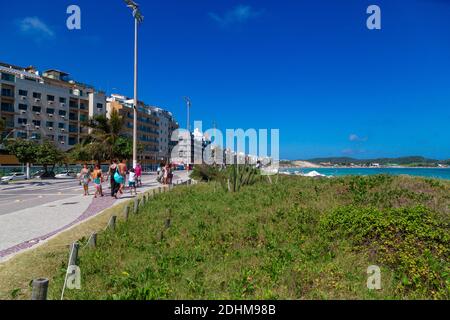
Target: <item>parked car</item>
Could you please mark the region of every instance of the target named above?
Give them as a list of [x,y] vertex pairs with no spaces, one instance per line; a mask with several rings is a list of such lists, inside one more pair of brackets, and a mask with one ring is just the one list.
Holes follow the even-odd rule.
[[4,182],[16,181],[25,180],[27,179],[26,174],[22,173],[12,173],[11,175],[5,176],[1,178],[1,181]]
[[75,179],[77,178],[77,174],[75,172],[71,171],[66,171],[59,174],[55,175],[55,179]]
[[43,180],[48,179],[54,179],[55,177],[55,173],[51,171],[46,171],[48,172],[42,171],[41,171],[34,175],[35,178]]

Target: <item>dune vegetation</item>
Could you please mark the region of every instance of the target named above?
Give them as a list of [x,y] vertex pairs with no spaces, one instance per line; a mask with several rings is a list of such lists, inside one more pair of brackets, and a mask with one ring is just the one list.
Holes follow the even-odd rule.
[[[407,177],[373,176],[326,179],[312,179],[300,177],[281,177],[269,180],[263,177],[254,178],[252,183],[242,186],[238,192],[230,192],[213,179],[191,187],[177,187],[172,192],[159,195],[128,221],[119,223],[115,231],[100,234],[97,250],[84,249],[80,252],[79,263],[82,275],[82,290],[66,291],[66,299],[449,299],[449,242],[450,184],[446,181]],[[367,290],[367,267],[375,264],[381,268],[382,290]],[[64,280],[65,270],[63,266],[51,281],[50,296],[58,300]]]

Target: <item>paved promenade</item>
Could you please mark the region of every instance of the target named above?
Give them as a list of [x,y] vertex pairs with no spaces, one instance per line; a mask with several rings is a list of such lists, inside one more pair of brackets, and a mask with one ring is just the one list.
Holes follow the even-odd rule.
[[[14,184],[0,187],[0,263],[25,249],[29,249],[89,218],[96,215],[120,202],[132,199],[128,191],[118,201],[109,195],[109,189],[105,183],[104,188],[105,197],[96,199],[92,196],[86,197],[82,195],[82,190],[77,181],[71,181],[31,182]],[[144,176],[142,188],[138,189],[138,194],[161,186],[156,180],[156,175]],[[174,182],[187,179],[187,172],[175,172]],[[89,191],[93,194],[93,188]]]

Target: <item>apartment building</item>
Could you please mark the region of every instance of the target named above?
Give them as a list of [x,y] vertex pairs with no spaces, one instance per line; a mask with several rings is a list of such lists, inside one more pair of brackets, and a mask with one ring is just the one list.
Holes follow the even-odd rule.
[[149,107],[157,114],[159,121],[159,135],[158,139],[159,141],[158,160],[164,163],[169,162],[170,160],[173,148],[176,146],[177,142],[172,140],[172,134],[179,128],[179,124],[175,119],[172,113],[166,110],[156,107]]
[[[168,162],[173,148],[177,142],[170,141],[172,134],[179,126],[174,117],[173,114],[161,108],[147,105],[143,102],[139,100],[138,107],[138,127],[137,129],[138,141],[143,147],[143,152],[138,155],[138,159],[142,164],[156,168],[159,164]],[[125,135],[132,137],[133,133],[134,112],[133,108],[134,100],[125,96],[116,94],[112,94],[107,100],[107,115],[109,116],[112,110],[117,110],[121,116],[125,119]]]
[[[156,166],[158,162],[159,140],[159,120],[156,113],[154,112],[142,102],[138,102],[138,122],[137,133],[138,143],[143,146],[143,152],[138,154],[138,161],[147,166],[152,165]],[[109,117],[112,111],[115,110],[119,112],[119,115],[123,117],[124,121],[124,134],[131,138],[133,137],[134,119],[134,110],[133,108],[134,100],[122,95],[114,94],[107,99],[107,116]]]
[[40,74],[35,68],[31,67],[26,68],[0,63],[0,117],[6,121],[6,128],[3,137],[29,139],[39,142],[45,139],[52,141],[64,151],[68,150],[78,143],[84,136],[88,134],[88,130],[83,124],[89,117],[106,112],[106,97],[105,93],[98,91],[93,87],[70,79],[69,74],[58,70],[48,70]]

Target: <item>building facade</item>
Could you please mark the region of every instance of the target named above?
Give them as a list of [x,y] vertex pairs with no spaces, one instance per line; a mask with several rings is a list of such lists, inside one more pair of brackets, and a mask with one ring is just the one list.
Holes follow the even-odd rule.
[[[137,132],[138,142],[142,148],[138,155],[138,161],[145,165],[154,165],[157,163],[158,141],[158,134],[159,126],[158,119],[142,102],[138,102],[138,125]],[[134,100],[121,95],[114,94],[107,98],[107,114],[108,118],[115,109],[124,120],[124,130],[123,134],[129,138],[133,138],[134,118],[134,110],[133,108]]]
[[158,149],[158,160],[162,163],[166,163],[170,161],[171,157],[172,151],[176,144],[172,139],[173,132],[175,132],[179,127],[179,125],[175,119],[172,113],[166,110],[159,108],[155,107],[151,107],[153,111],[157,114],[160,124],[158,141],[159,145]]
[[42,75],[33,67],[24,68],[0,63],[0,117],[4,119],[6,126],[2,137],[30,139],[37,142],[49,140],[56,144],[60,149],[67,151],[80,142],[83,137],[88,134],[88,129],[82,125],[89,117],[106,112],[106,95],[91,86],[74,81],[69,78],[69,74],[56,70],[46,70]]

